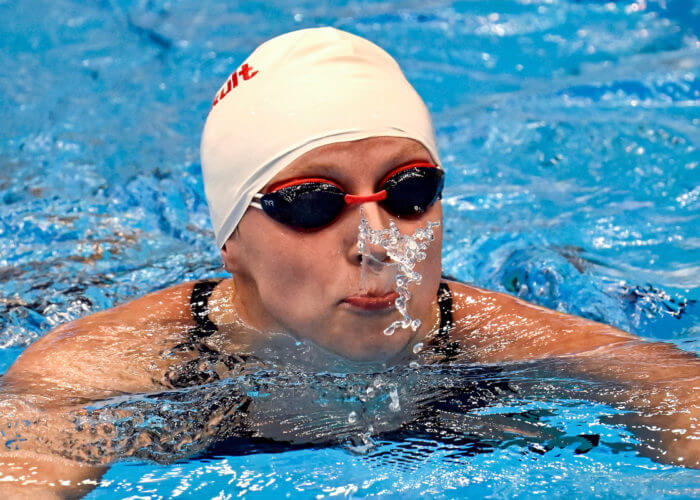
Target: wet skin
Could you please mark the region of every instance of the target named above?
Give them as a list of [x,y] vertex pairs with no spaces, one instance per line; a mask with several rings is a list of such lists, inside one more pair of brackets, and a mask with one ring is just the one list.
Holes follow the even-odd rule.
[[[277,362],[293,362],[315,369],[377,370],[413,360],[412,345],[431,338],[438,316],[436,293],[440,281],[442,236],[439,227],[426,259],[416,268],[423,276],[422,285],[413,288],[409,312],[424,324],[418,331],[400,330],[388,338],[381,331],[400,315],[394,310],[359,307],[346,299],[367,293],[360,289],[361,258],[357,249],[358,206],[351,206],[332,224],[320,230],[302,233],[276,222],[259,210],[250,208],[221,251],[226,268],[234,276],[219,284],[210,299],[211,318],[220,329],[205,344],[223,356],[252,356]],[[652,417],[652,424],[669,429],[682,429],[684,433],[659,435],[665,461],[698,468],[700,459],[698,435],[698,383],[700,368],[697,357],[661,343],[646,343],[612,327],[535,306],[506,295],[452,282],[456,327],[451,335],[460,343],[462,361],[491,363],[559,357],[564,360],[568,374],[622,384],[626,390],[625,407],[646,412],[673,404],[674,411]],[[5,395],[0,418],[40,421],[43,436],[71,435],[71,439],[81,440],[64,416],[92,401],[120,394],[156,391],[173,386],[167,374],[202,355],[200,351],[174,348],[188,341],[193,324],[189,302],[193,283],[184,283],[56,328],[27,348],[3,377]],[[299,158],[269,183],[301,176],[327,177],[354,194],[372,194],[385,174],[397,166],[415,160],[431,160],[429,153],[413,140],[383,137],[323,146]],[[32,448],[0,453],[0,473],[17,476],[30,467],[39,467],[33,478],[55,483],[58,478],[71,479],[70,485],[23,487],[5,484],[15,494],[32,498],[79,495],[92,486],[75,486],[82,478],[99,478],[105,469],[57,456],[53,440],[30,440]],[[384,227],[394,218],[404,234],[443,218],[439,201],[419,218],[398,220],[373,201],[362,206],[367,218],[374,228]],[[215,378],[227,376],[225,363],[214,367]],[[385,259],[382,248],[372,248],[374,258]],[[387,292],[378,283],[374,295]]]

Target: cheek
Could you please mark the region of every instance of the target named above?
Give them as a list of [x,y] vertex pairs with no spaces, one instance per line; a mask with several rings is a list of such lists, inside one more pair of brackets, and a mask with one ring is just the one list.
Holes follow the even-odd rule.
[[294,289],[300,287],[305,287],[305,284],[313,280],[318,280],[322,278],[318,272],[328,260],[320,258],[318,249],[297,242],[287,241],[276,241],[274,245],[267,245],[256,249],[254,260],[254,274],[259,287],[270,289],[281,288],[288,291],[290,286]]
[[268,228],[269,224],[261,224],[256,227],[256,237],[252,238],[247,246],[249,272],[255,283],[263,306],[277,321],[296,330],[322,318],[333,296],[333,282],[340,264],[338,260],[339,254],[337,240],[334,247],[325,235],[319,233],[309,234],[290,233],[277,227]]

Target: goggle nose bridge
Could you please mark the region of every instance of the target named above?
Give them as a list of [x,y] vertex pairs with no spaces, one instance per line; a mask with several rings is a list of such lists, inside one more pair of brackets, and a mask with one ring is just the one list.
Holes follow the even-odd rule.
[[370,195],[355,195],[347,194],[343,197],[346,204],[360,204],[368,202],[373,202],[382,201],[386,199],[387,193],[385,189]]

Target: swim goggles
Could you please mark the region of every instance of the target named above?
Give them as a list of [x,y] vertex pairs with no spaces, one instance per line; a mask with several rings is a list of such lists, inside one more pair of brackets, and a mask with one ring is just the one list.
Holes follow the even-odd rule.
[[392,170],[378,183],[379,191],[373,194],[364,196],[348,194],[335,182],[321,178],[298,178],[273,185],[269,193],[256,193],[250,206],[260,209],[277,221],[289,226],[302,229],[316,229],[328,225],[338,217],[346,205],[358,204],[368,202],[377,202],[390,213],[399,218],[421,215],[441,196],[444,183],[444,172],[435,165],[425,162],[413,162]]

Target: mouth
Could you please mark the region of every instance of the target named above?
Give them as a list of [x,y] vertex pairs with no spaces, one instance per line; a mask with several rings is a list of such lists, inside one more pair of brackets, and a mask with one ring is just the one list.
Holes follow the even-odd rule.
[[371,293],[354,295],[346,297],[343,302],[348,304],[354,308],[366,311],[380,311],[392,309],[395,307],[395,301],[399,294],[395,291],[391,291],[383,294],[375,294]]

